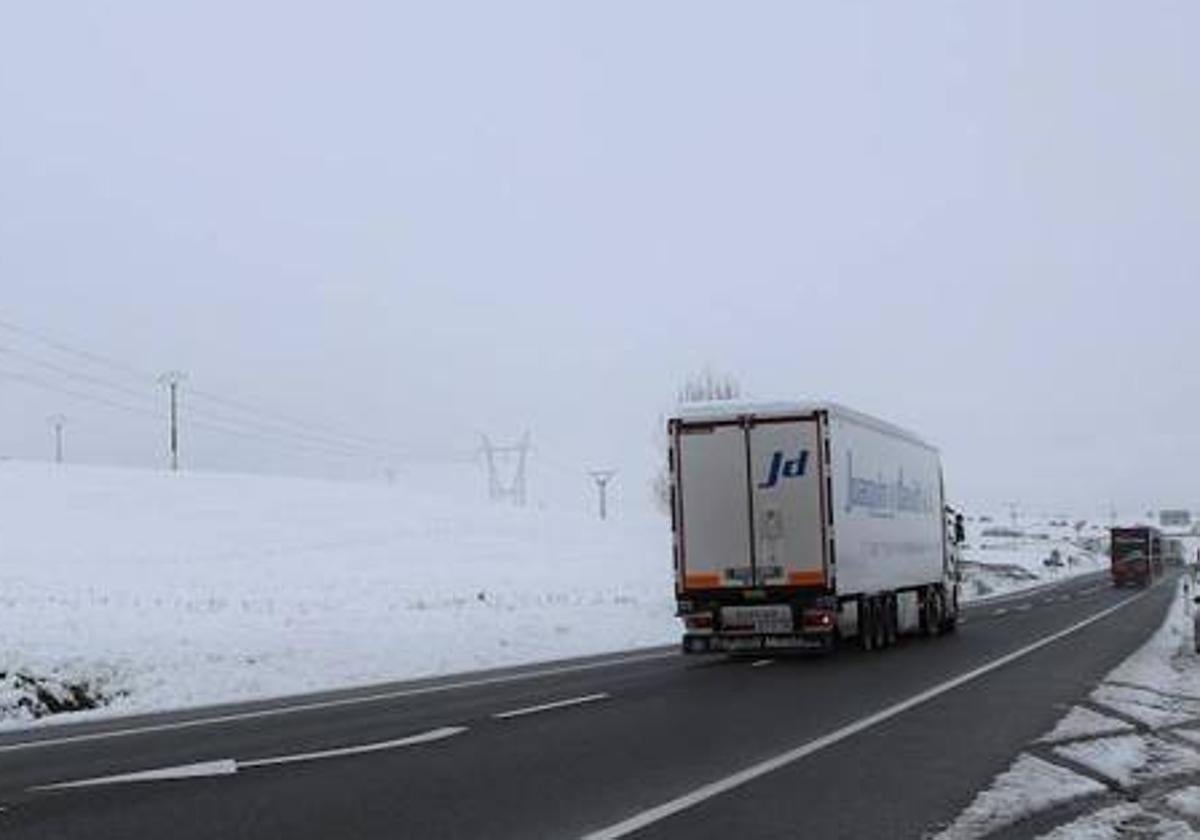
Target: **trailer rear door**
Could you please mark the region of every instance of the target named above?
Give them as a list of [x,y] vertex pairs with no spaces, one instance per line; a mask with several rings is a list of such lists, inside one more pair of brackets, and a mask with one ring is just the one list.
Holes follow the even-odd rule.
[[676,446],[682,586],[683,590],[772,586],[822,586],[825,582],[823,507],[818,427],[815,416],[801,419],[746,421],[737,423],[679,426]]
[[739,425],[679,426],[677,442],[677,492],[680,503],[681,555],[684,589],[708,589],[751,584],[753,576],[748,489],[748,467],[744,429]]
[[824,531],[822,525],[823,509],[818,422],[814,419],[759,420],[750,427],[751,492],[753,497],[754,562],[757,584],[771,586],[819,586],[825,583]]

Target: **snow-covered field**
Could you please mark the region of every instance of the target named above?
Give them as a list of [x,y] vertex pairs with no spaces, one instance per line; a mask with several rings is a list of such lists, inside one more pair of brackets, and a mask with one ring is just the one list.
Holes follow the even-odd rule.
[[1000,523],[988,517],[967,522],[967,544],[963,551],[963,598],[968,601],[1001,595],[1108,568],[1108,556],[1101,550],[1107,535],[1103,527],[1095,523],[1079,524],[1051,517],[1032,518],[1015,525]]
[[[677,642],[668,523],[648,506],[641,518],[600,522],[585,513],[535,508],[518,510],[454,496],[446,482],[436,494],[406,486],[196,473],[180,474],[0,461],[0,709],[0,728],[65,717],[46,713],[86,707],[99,695],[105,708],[83,714],[127,713],[271,696]],[[969,600],[1103,567],[1102,558],[1080,548],[1076,531],[1033,524],[1018,536],[991,536],[986,523],[971,523],[965,588]],[[1057,550],[1062,566],[1043,563]]]
[[938,840],[973,840],[1003,833],[1023,821],[1078,800],[1061,823],[1042,838],[1200,838],[1200,657],[1195,653],[1192,626],[1193,608],[1184,591],[1177,597],[1164,623],[1151,640],[1110,673],[1083,704],[1072,708],[1053,730],[1033,744],[940,835]]
[[207,474],[178,474],[0,461],[0,719],[0,726],[28,723],[34,677],[62,700],[76,682],[113,699],[107,713],[140,711],[289,693],[676,642],[669,534],[658,516],[641,523],[601,522],[583,514],[522,510],[423,494],[395,486]]

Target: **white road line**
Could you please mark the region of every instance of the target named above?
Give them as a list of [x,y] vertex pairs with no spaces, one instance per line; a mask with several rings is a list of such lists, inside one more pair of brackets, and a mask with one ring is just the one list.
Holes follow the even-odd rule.
[[446,739],[468,731],[466,727],[445,727],[399,739],[355,746],[251,760],[237,762],[238,769],[242,769],[298,763],[391,750],[403,747],[429,743]]
[[226,759],[155,769],[39,786],[29,789],[35,791],[54,791],[126,783],[210,777],[236,774],[238,766],[235,760]]
[[755,661],[751,663],[751,667],[758,668],[769,666],[774,662],[770,659],[761,659]]
[[245,769],[305,762],[384,751],[443,740],[467,731],[467,727],[446,727],[404,738],[356,746],[243,761],[226,759],[182,765],[31,787],[31,791],[54,791],[126,783],[174,780],[233,775]]
[[151,724],[107,731],[20,742],[0,746],[0,754],[77,743],[210,726],[385,701],[472,688],[524,681],[545,677],[678,657],[679,652],[671,651],[551,668],[511,675],[485,678],[322,701],[295,704],[251,711],[199,718],[160,724]]
[[637,814],[623,821],[586,835],[584,840],[617,840],[748,783],[869,729],[1028,655],[1061,639],[1077,632],[1140,599],[1149,593],[1142,592],[1070,626],[958,676],[943,682],[900,702],[790,750],[724,778],[700,787],[677,798]]
[[559,709],[608,699],[610,695],[606,693],[599,693],[590,695],[572,698],[499,713],[494,714],[492,718],[504,720],[521,717],[547,711]]
[[1008,608],[1000,608],[992,611],[992,615],[997,616],[1001,616],[1006,614],[1010,611]]
[[1031,610],[1034,604],[1029,603],[1025,603],[1015,607],[1015,610],[1019,612],[1023,612]]

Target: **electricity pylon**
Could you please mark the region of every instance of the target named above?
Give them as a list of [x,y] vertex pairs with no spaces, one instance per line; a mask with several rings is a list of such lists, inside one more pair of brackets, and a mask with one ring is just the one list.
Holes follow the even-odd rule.
[[[489,437],[481,434],[482,449],[488,471],[489,498],[494,502],[510,498],[517,507],[524,507],[527,499],[526,466],[529,453],[531,449],[530,436],[527,431],[519,442],[512,445],[498,446],[492,443]],[[506,482],[501,475],[500,460],[515,458],[515,464],[511,480]]]

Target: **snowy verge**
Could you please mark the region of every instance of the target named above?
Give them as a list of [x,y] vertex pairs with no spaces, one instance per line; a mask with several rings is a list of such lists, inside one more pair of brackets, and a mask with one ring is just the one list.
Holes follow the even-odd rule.
[[[975,840],[1013,826],[1029,818],[1075,800],[1093,803],[1082,815],[1046,834],[1044,838],[1200,837],[1200,731],[1200,660],[1194,651],[1190,581],[1181,581],[1179,595],[1175,598],[1162,625],[1146,643],[1115,668],[1089,696],[1093,709],[1076,706],[983,791],[940,836],[944,840]],[[1107,793],[1118,793],[1130,801],[1113,807]]]
[[939,835],[940,840],[971,840],[984,837],[996,830],[1008,826],[1024,815],[1055,806],[1083,796],[1105,792],[1105,786],[1093,780],[1031,755],[1023,754],[983,792],[969,806],[946,831]]
[[4,462],[0,472],[0,673],[13,676],[0,679],[0,728],[28,725],[55,709],[37,696],[69,697],[73,687],[87,686],[86,697],[110,701],[105,710],[40,718],[51,720],[147,711],[268,697],[630,649],[677,641],[668,529],[657,516],[643,522],[599,521],[580,513],[514,509],[426,494],[395,486],[227,475],[162,473]]
[[1102,542],[1095,525],[1086,531],[1071,527],[1056,519],[1030,521],[1020,529],[995,526],[992,519],[981,522],[971,522],[967,529],[967,544],[962,548],[963,598],[965,602],[980,602],[1007,595],[1047,587],[1064,580],[1108,570],[1109,559],[1100,549]]

